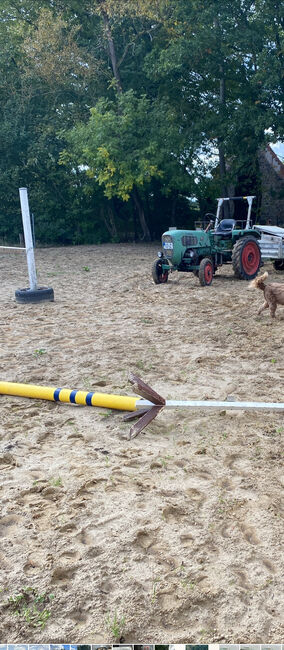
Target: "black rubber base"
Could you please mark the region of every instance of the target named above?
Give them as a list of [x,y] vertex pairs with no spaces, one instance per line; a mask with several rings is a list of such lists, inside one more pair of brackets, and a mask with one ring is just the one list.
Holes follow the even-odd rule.
[[16,302],[21,303],[35,303],[47,301],[54,301],[54,290],[50,287],[39,287],[34,290],[27,288],[15,290],[15,294]]

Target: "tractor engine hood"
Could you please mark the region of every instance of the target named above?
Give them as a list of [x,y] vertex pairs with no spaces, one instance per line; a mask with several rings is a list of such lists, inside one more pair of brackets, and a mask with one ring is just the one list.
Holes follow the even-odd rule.
[[164,255],[168,258],[170,258],[179,251],[183,257],[185,250],[209,246],[210,241],[209,234],[204,231],[191,230],[169,230],[162,234],[162,246]]

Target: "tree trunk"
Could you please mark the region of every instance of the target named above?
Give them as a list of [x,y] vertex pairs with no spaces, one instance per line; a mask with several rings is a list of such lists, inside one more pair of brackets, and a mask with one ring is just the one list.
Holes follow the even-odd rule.
[[[117,91],[120,95],[123,91],[119,70],[119,66],[114,43],[111,32],[111,28],[109,18],[107,13],[103,7],[100,0],[101,6],[101,13],[103,20],[105,32],[108,44],[110,58],[114,77],[116,81]],[[131,195],[134,201],[138,213],[143,235],[143,240],[147,241],[151,241],[151,237],[149,229],[146,220],[143,205],[137,189],[134,185]]]
[[[220,176],[222,196],[227,197],[228,195],[228,189],[226,179],[226,174],[227,172],[226,167],[225,152],[222,138],[220,136],[218,139],[219,163]],[[226,88],[225,79],[224,66],[222,63],[220,66],[220,76],[219,95],[220,111],[221,119],[226,105]],[[230,215],[230,207],[228,202],[223,203],[224,217],[229,219]]]
[[178,190],[174,190],[172,194],[172,198],[171,215],[172,223],[173,227],[175,225],[176,211],[177,204],[178,198],[178,194],[179,196]]
[[220,175],[222,193],[224,197],[226,197],[228,193],[227,189],[226,178],[226,163],[225,158],[224,147],[221,139],[218,138],[219,165]]
[[112,239],[118,239],[118,235],[116,226],[115,221],[115,217],[114,213],[113,208],[110,202],[108,202],[107,207],[107,216],[106,216],[104,207],[102,205],[100,212],[101,212],[101,216],[109,233],[110,234]]
[[143,235],[142,239],[145,241],[151,241],[151,237],[149,229],[146,220],[143,205],[137,189],[134,185],[131,195],[136,206],[139,217],[141,227]]
[[[222,127],[221,122],[225,119],[226,97],[226,85],[224,59],[219,63],[219,70],[220,74],[219,83],[219,129]],[[228,197],[228,189],[226,183],[226,171],[225,150],[223,142],[223,139],[220,134],[217,139],[219,155],[219,166],[221,186],[221,192],[223,197]],[[216,14],[213,19],[213,23],[215,30],[216,40],[216,44],[220,52],[222,51],[222,30],[218,15]],[[226,219],[230,216],[229,203],[225,202],[223,205],[223,214]]]
[[115,47],[111,32],[110,22],[107,14],[103,8],[101,12],[103,20],[105,32],[107,38],[110,58],[114,77],[116,81],[118,93],[122,94],[122,87],[118,64]]

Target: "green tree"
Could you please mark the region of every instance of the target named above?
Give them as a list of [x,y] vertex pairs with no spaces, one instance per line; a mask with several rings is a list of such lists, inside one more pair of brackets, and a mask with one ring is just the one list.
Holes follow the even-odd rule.
[[137,207],[143,235],[147,238],[148,233],[143,216],[139,213],[140,201],[137,195],[137,190],[151,191],[153,179],[159,179],[161,188],[166,174],[166,185],[165,192],[180,184],[181,188],[190,188],[190,175],[184,170],[185,162],[179,160],[180,150],[176,147],[179,140],[179,131],[174,112],[164,104],[152,102],[145,96],[139,97],[131,90],[124,93],[118,93],[116,100],[100,100],[95,107],[91,109],[91,117],[87,124],[76,126],[67,136],[68,146],[61,156],[61,162],[80,168],[85,168],[87,177],[94,179],[103,188],[108,200],[116,196],[126,202],[132,197]]
[[[255,191],[257,179],[257,151],[270,138],[283,138],[283,92],[284,88],[283,45],[283,3],[279,0],[207,0],[94,0],[24,0],[2,0],[0,12],[0,115],[0,237],[17,236],[20,226],[18,188],[26,184],[36,216],[38,238],[48,242],[67,243],[124,238],[142,234],[145,239],[158,235],[169,222],[182,223],[183,215],[194,218],[194,203],[187,198],[196,197],[202,209],[210,209],[212,199],[218,192],[227,193],[232,184]],[[59,164],[60,153],[65,148],[62,159],[66,164]]]
[[237,179],[242,170],[251,166],[253,174],[257,149],[265,140],[265,130],[269,125],[269,118],[261,99],[261,88],[256,76],[258,70],[256,61],[260,61],[265,45],[265,26],[259,27],[254,3],[244,0],[238,0],[232,3],[227,0],[210,0],[206,3],[196,0],[189,1],[180,0],[172,4],[173,10],[171,16],[166,19],[164,29],[146,60],[148,74],[158,82],[160,90],[167,98],[169,102],[179,106],[182,117],[181,126],[188,134],[188,142],[205,157],[210,160],[215,150],[219,159],[220,190],[223,194],[228,194],[228,185]]

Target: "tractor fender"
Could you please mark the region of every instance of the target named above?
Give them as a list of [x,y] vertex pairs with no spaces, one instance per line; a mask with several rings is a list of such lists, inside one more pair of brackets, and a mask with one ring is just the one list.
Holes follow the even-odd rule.
[[249,229],[251,230],[246,230],[242,231],[237,239],[238,240],[248,236],[252,236],[256,239],[259,240],[261,239],[261,236],[259,232],[255,230],[253,230]]

